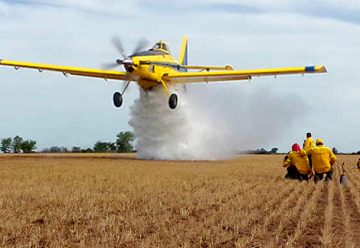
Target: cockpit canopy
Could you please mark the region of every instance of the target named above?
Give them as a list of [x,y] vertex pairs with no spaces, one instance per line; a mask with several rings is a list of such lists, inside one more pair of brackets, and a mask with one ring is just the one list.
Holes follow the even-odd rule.
[[168,46],[164,41],[158,41],[153,47],[151,50],[156,51],[162,51],[168,53],[170,53]]

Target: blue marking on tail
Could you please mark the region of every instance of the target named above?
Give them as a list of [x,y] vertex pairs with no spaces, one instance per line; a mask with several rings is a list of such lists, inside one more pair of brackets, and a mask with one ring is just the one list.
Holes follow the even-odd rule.
[[315,72],[315,66],[306,66],[305,68],[305,72]]

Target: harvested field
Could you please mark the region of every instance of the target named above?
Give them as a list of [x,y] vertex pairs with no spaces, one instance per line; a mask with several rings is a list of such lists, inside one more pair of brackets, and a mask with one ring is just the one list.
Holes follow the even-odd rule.
[[286,171],[281,167],[283,155],[264,155],[244,156],[228,161],[179,162],[173,161],[144,161],[135,159],[133,155],[69,155],[0,155],[0,247],[7,247],[360,247],[360,173],[355,166],[358,156],[339,156],[337,160],[347,162],[348,187],[339,184],[340,167],[336,165],[334,181],[325,183],[286,181],[283,177]]

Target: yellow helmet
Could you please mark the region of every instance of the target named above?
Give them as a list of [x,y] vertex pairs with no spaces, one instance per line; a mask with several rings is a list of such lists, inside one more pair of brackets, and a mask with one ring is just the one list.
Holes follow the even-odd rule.
[[316,145],[323,145],[324,143],[323,139],[319,138],[317,138],[316,141]]

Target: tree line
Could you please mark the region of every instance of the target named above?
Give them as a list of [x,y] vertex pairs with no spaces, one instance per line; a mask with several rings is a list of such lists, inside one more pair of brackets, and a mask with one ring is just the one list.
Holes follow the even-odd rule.
[[21,153],[19,152],[29,153],[34,152],[36,148],[36,141],[30,140],[25,140],[21,137],[20,136],[16,136],[13,138],[10,137],[1,139],[1,143],[0,150],[4,153]]
[[[126,153],[134,151],[134,147],[133,143],[135,139],[134,134],[128,131],[117,133],[115,142],[108,142],[98,141],[94,144],[93,148],[83,148],[75,146],[70,149],[66,147],[60,146],[50,146],[52,147],[42,149],[40,152],[45,153],[65,153],[69,152],[78,153],[88,153],[97,152],[95,153],[113,152]],[[31,153],[35,152],[36,148],[36,141],[30,140],[24,140],[21,136],[16,136],[13,138],[5,138],[1,139],[0,150],[4,153]]]
[[[51,146],[51,147],[42,149],[40,152],[45,153],[94,153],[103,153],[114,152],[123,153],[134,152],[134,147],[133,143],[135,139],[134,134],[129,131],[125,131],[117,134],[115,142],[110,142],[98,141],[94,144],[93,148],[83,148],[76,146],[69,148],[61,146]],[[4,153],[33,153],[37,149],[36,144],[37,142],[33,140],[26,140],[18,135],[13,138],[5,138],[1,139],[0,146],[0,150]],[[278,148],[272,148],[269,150],[262,148],[251,150],[239,151],[239,154],[278,154]],[[332,149],[335,154],[347,154],[360,155],[360,150],[356,152],[346,153],[339,152],[337,148],[333,147]]]
[[[278,152],[278,148],[272,148],[269,150],[267,150],[263,148],[259,148],[254,150],[247,150],[238,152],[241,154],[277,154]],[[339,152],[339,150],[335,147],[333,147],[332,150],[334,154],[342,154],[346,155],[347,154],[356,155],[360,155],[360,150],[355,152],[348,153],[344,152]]]
[[269,150],[269,151],[263,148],[259,148],[254,150],[247,150],[238,152],[241,154],[277,154],[277,153],[279,149],[277,148],[271,148],[271,150]]

